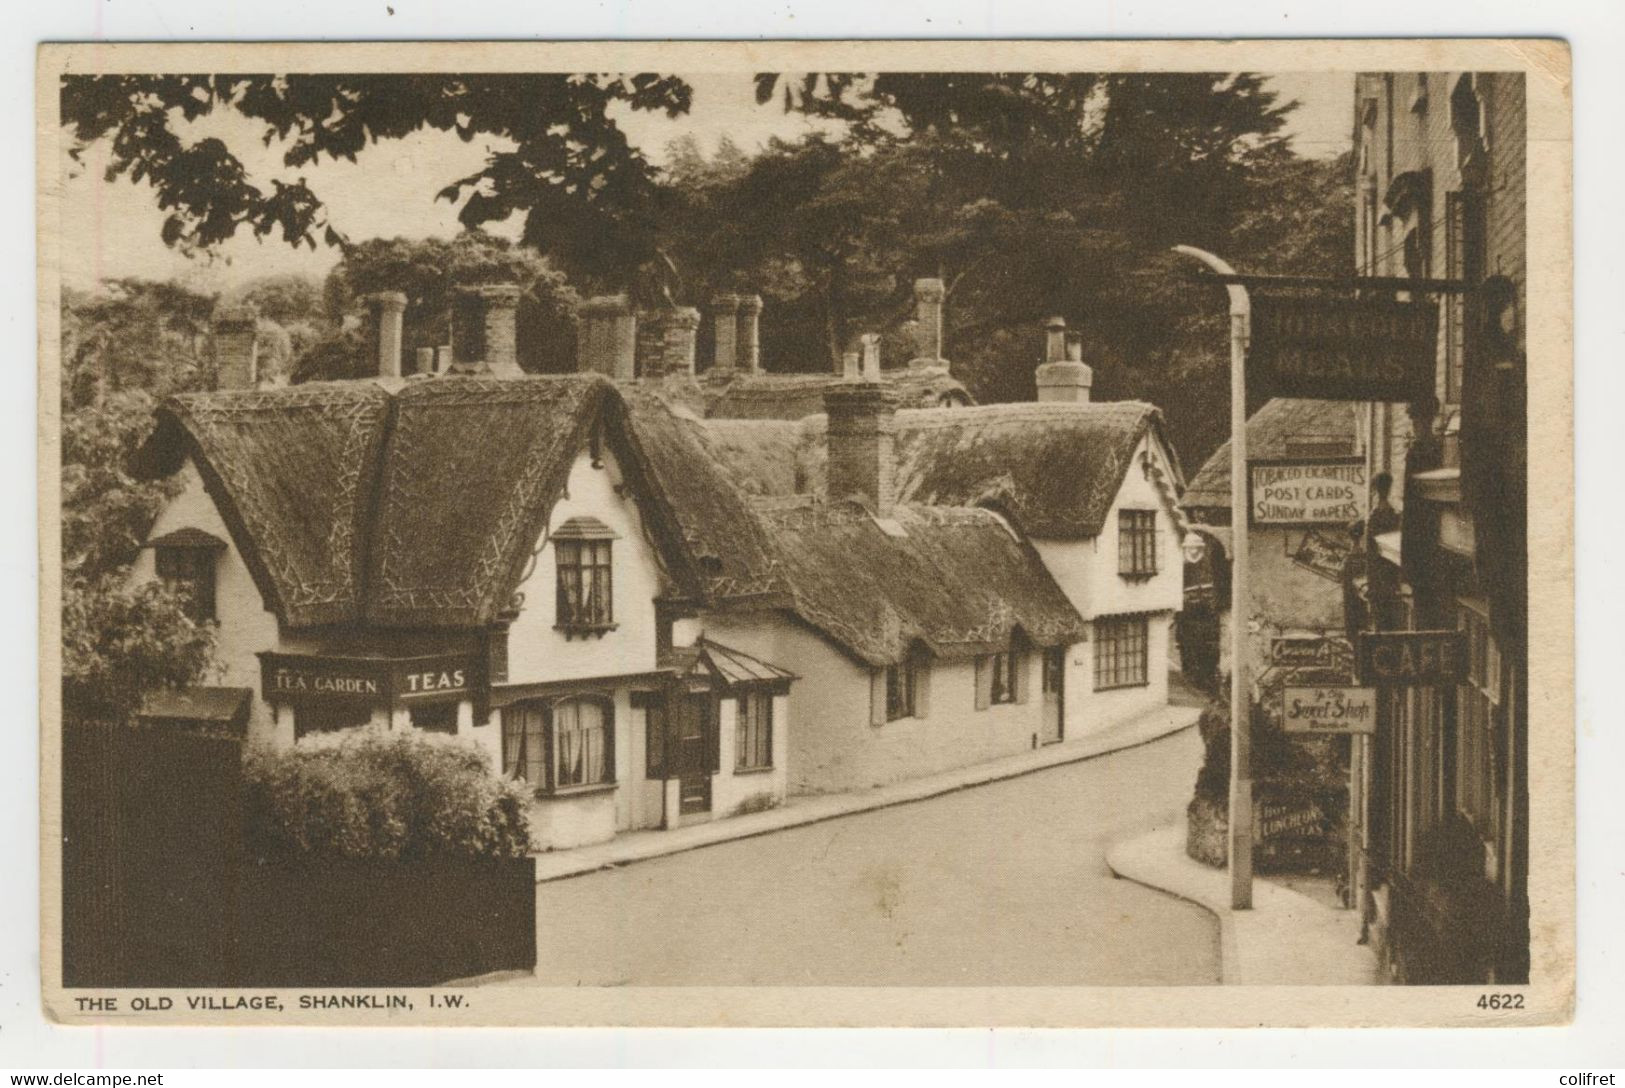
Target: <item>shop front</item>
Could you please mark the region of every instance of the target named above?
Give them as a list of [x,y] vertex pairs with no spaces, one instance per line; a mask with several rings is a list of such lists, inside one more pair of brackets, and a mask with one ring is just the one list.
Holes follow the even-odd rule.
[[411,656],[266,653],[258,654],[261,665],[261,695],[273,710],[274,724],[268,741],[279,746],[290,746],[308,737],[369,725],[393,729],[412,728],[428,732],[472,736],[482,715],[476,713],[476,704],[484,704],[485,690],[480,659],[472,653],[415,654]]

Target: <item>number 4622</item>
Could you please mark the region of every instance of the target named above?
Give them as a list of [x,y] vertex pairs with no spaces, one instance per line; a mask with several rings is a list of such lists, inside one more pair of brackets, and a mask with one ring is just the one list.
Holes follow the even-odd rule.
[[1497,1011],[1501,1010],[1520,1009],[1524,1008],[1524,995],[1514,993],[1496,994],[1498,993],[1481,994],[1476,1003],[1477,1008]]

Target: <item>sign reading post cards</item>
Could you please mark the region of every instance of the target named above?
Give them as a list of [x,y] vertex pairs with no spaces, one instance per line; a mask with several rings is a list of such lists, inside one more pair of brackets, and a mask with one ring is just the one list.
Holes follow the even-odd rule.
[[1284,730],[1288,733],[1334,735],[1374,733],[1376,719],[1376,690],[1370,687],[1326,686],[1304,687],[1283,687],[1282,719]]
[[1249,517],[1253,526],[1345,525],[1365,516],[1367,489],[1365,458],[1312,458],[1308,459],[1255,460],[1249,463]]

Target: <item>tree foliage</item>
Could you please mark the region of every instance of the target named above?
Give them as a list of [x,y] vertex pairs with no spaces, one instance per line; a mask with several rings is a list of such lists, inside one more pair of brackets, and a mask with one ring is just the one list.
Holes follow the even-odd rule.
[[208,249],[244,230],[297,245],[342,244],[345,239],[326,219],[322,198],[303,179],[271,179],[269,190],[251,180],[240,158],[217,137],[190,139],[189,124],[219,109],[262,123],[265,142],[285,142],[284,165],[294,171],[328,159],[353,161],[370,144],[427,129],[455,133],[465,141],[490,136],[500,143],[480,170],[441,189],[438,197],[463,204],[458,217],[470,228],[524,214],[524,238],[582,280],[619,279],[655,258],[651,217],[655,204],[653,171],[644,156],[630,145],[611,113],[616,106],[675,115],[688,111],[692,91],[682,80],[660,75],[526,73],[473,75],[356,74],[74,75],[62,79],[61,114],[76,143],[69,153],[77,158],[88,143],[107,139],[112,150],[106,177],[150,184],[165,215],[162,236],[167,245]]

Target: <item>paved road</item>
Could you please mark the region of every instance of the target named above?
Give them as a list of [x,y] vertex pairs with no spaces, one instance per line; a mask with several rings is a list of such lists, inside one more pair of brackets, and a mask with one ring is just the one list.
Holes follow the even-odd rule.
[[1194,729],[1142,747],[910,804],[738,841],[539,886],[539,979],[553,985],[948,985],[1203,984],[1218,980],[1217,923],[1198,907],[1111,877],[1102,858],[1107,841],[1151,826],[1184,809],[1201,755]]

